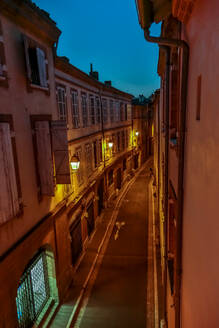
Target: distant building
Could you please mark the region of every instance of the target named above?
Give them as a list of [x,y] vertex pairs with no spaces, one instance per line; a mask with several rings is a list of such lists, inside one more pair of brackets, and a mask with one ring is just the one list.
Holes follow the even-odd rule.
[[[131,95],[114,88],[109,80],[104,83],[99,82],[97,72],[87,75],[69,63],[67,57],[56,57],[56,48],[60,32],[47,13],[37,7],[31,1],[0,1],[0,177],[1,184],[0,193],[0,271],[1,282],[0,301],[0,326],[9,328],[38,326],[42,320],[47,324],[72,281],[73,276],[97,223],[109,201],[124,184],[135,166],[134,151]],[[71,166],[77,165],[80,161],[79,169],[74,171]]]

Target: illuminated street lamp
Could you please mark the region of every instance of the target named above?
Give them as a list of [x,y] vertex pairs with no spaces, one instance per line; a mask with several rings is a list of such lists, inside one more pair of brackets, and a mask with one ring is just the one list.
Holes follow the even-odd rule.
[[77,171],[78,170],[80,165],[80,161],[78,157],[75,155],[74,154],[71,158],[70,162],[72,170],[75,171]]
[[138,136],[139,134],[138,130],[137,132],[136,130],[135,135]]
[[108,144],[109,148],[112,148],[113,146],[113,142],[109,142]]

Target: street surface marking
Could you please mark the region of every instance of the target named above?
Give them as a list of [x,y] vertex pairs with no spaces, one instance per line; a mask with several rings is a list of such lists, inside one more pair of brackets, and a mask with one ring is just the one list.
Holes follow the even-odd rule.
[[119,232],[121,228],[121,227],[125,225],[125,222],[124,221],[122,222],[117,221],[115,224],[117,228],[117,230],[114,236],[114,240],[117,240],[119,236]]

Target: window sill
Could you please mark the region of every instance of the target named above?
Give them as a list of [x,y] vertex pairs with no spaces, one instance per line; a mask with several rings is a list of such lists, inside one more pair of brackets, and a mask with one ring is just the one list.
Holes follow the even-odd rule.
[[39,85],[33,84],[31,82],[30,86],[31,88],[38,89],[44,91],[49,91],[49,88],[47,87],[43,87]]

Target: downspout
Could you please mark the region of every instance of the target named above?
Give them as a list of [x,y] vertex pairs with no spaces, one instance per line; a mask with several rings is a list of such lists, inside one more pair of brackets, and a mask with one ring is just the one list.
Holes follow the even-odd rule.
[[182,68],[181,81],[180,118],[179,145],[179,150],[178,154],[179,158],[178,175],[178,200],[177,215],[176,238],[176,274],[175,297],[175,327],[180,328],[181,320],[180,314],[181,300],[180,296],[181,292],[181,285],[182,263],[182,238],[183,216],[183,199],[184,163],[184,156],[185,140],[186,118],[187,87],[188,75],[189,49],[188,44],[183,40],[163,38],[164,37],[153,37],[149,35],[149,29],[145,29],[144,32],[145,39],[149,42],[157,43],[157,44],[170,47],[177,47],[182,49]]
[[167,292],[166,288],[167,284],[167,260],[168,256],[167,249],[167,243],[168,211],[168,197],[169,175],[169,95],[170,97],[169,91],[170,69],[170,47],[166,46],[160,46],[161,49],[165,51],[166,59],[165,84],[165,139],[165,168],[164,172],[165,180],[164,185],[165,183],[164,191],[165,189],[165,202],[164,211],[165,211],[164,215],[165,219],[164,226],[164,258],[165,262],[164,275],[164,300],[165,318],[166,320],[166,304]]

